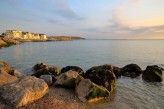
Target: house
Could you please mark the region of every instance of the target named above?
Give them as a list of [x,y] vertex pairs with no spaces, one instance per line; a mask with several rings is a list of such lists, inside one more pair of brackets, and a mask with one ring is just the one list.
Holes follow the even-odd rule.
[[47,36],[44,34],[40,34],[39,33],[40,39],[44,40],[47,39]]
[[6,30],[5,35],[7,37],[17,39],[22,38],[19,36],[22,36],[22,31],[12,30]]
[[41,34],[28,32],[24,32],[16,30],[6,30],[5,35],[5,37],[7,37],[15,39],[39,39],[43,40],[47,39],[47,36],[45,34]]

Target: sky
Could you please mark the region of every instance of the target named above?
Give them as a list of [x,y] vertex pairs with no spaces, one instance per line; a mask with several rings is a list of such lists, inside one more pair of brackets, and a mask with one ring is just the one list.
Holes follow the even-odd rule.
[[164,39],[164,0],[0,0],[0,33],[4,32],[11,29],[31,32],[38,33],[44,33],[49,36],[58,36],[65,35],[78,36],[91,39]]

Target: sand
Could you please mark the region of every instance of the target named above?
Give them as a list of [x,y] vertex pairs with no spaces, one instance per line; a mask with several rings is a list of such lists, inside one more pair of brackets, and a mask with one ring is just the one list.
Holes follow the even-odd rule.
[[[47,94],[42,98],[38,100],[34,101],[34,102],[27,105],[19,108],[20,109],[94,109],[90,104],[81,102],[75,95],[74,90],[70,89],[60,88],[53,87],[49,87],[49,90]],[[0,109],[15,109],[7,105],[0,101]]]

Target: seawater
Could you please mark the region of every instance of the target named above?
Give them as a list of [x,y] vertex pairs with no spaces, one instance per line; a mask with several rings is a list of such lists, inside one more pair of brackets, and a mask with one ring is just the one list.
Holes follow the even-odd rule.
[[[18,45],[13,46],[4,49],[0,49],[0,61],[4,61],[9,62],[13,69],[17,69],[25,73],[30,74],[32,73],[32,67],[37,63],[43,62],[50,65],[57,66],[60,68],[70,65],[75,65],[81,67],[85,71],[91,67],[104,64],[112,64],[119,67],[122,67],[128,64],[133,63],[137,64],[144,70],[147,65],[158,65],[164,68],[164,40],[80,40],[76,41],[69,41],[47,42],[31,42],[25,43]],[[141,77],[133,79],[125,77],[122,77],[117,80],[115,93],[114,91],[111,97],[102,101],[92,104],[91,103],[91,107],[98,109],[157,109],[164,109],[164,82],[158,83],[150,83],[143,81]]]

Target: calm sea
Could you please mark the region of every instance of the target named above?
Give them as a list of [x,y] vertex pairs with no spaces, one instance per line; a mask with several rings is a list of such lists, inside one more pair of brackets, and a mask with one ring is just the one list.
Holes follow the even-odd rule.
[[[12,46],[4,49],[0,49],[0,61],[4,61],[9,62],[13,69],[17,69],[25,73],[29,74],[33,73],[32,72],[31,68],[37,63],[41,62],[46,63],[50,65],[58,66],[60,68],[70,65],[74,65],[78,66],[82,68],[86,71],[88,69],[93,66],[105,64],[112,64],[116,66],[121,67],[131,63],[135,63],[139,65],[143,70],[148,65],[158,65],[164,68],[164,40],[80,40],[78,41],[69,41],[47,42],[30,42],[19,45]],[[110,109],[108,108],[115,109],[164,109],[164,82],[158,83],[148,83],[143,81],[141,77],[133,79],[124,77],[117,80],[117,87],[111,98],[97,103],[91,104],[91,107],[98,109]]]

